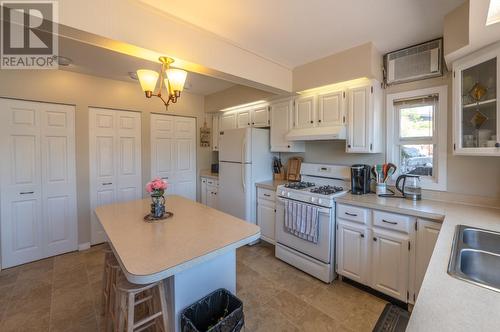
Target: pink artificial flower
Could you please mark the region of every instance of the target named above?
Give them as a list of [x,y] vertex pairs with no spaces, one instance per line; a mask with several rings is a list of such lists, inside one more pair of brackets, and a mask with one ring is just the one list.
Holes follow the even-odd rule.
[[151,182],[148,182],[146,186],[146,190],[149,194],[150,193],[153,191],[152,184]]

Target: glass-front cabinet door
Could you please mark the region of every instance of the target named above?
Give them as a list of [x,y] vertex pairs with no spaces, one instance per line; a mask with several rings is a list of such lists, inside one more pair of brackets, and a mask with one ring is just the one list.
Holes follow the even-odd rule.
[[453,83],[454,95],[453,106],[454,128],[454,153],[465,155],[495,155],[500,156],[500,104],[498,100],[500,96],[500,89],[498,80],[500,75],[500,45],[476,52],[453,64],[453,72],[454,78]]

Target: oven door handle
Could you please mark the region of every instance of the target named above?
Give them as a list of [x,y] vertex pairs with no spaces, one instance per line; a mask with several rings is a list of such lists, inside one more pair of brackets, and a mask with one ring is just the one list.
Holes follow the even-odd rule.
[[[325,214],[329,214],[332,210],[333,209],[329,208],[320,207],[316,205],[310,204],[304,202],[300,202],[306,205],[311,205],[316,206],[319,208],[318,213]],[[286,198],[278,197],[276,198],[276,202],[278,202],[284,205],[285,200],[287,200]]]

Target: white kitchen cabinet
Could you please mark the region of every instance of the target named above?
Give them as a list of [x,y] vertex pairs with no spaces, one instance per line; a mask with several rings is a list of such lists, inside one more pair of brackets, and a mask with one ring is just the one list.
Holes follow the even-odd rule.
[[201,181],[200,191],[201,199],[201,203],[205,205],[207,205],[207,179],[203,177],[202,176],[200,183]]
[[335,91],[324,93],[318,94],[318,108],[317,125],[321,127],[337,126],[345,124],[345,102],[346,96],[345,91],[339,90],[341,91]]
[[277,102],[270,104],[270,143],[272,152],[305,152],[305,146],[304,142],[296,142],[288,141],[286,138],[287,133],[291,130],[293,123],[293,100],[291,99]]
[[382,95],[380,86],[377,81],[373,80],[369,84],[365,84],[360,86],[352,87],[347,91],[348,101],[348,120],[348,136],[346,144],[346,152],[351,153],[378,153],[382,152]]
[[236,112],[232,112],[230,113],[223,113],[220,117],[220,131],[224,131],[224,130],[237,128],[237,114]]
[[300,96],[295,99],[295,117],[293,127],[297,129],[310,128],[315,127],[316,109],[316,95],[311,95],[309,96]]
[[410,243],[408,235],[395,232],[381,230],[374,228],[372,235],[372,288],[391,296],[404,302],[408,302],[408,290],[410,251]]
[[217,201],[218,187],[215,185],[211,185],[207,184],[207,203],[206,205],[212,208],[217,209]]
[[417,219],[416,246],[416,258],[415,281],[415,300],[418,295],[422,283],[430,260],[441,228],[441,223],[423,219]]
[[214,114],[212,118],[212,151],[218,151],[219,143],[220,120],[220,115],[218,114]]
[[269,127],[270,123],[269,106],[265,106],[253,109],[251,113],[251,125],[254,127]]
[[361,225],[355,224],[346,220],[338,219],[337,236],[337,273],[338,273],[355,281],[364,284],[370,281],[369,274],[370,273],[369,266],[370,262],[368,254],[368,244],[370,244],[369,229]]
[[242,111],[237,113],[237,128],[242,128],[251,127],[251,110],[245,110],[247,111]]
[[453,144],[454,154],[461,155],[490,156],[500,156],[500,103],[498,99],[500,95],[500,86],[499,82],[500,72],[500,44],[497,43],[467,56],[453,63],[453,106],[454,140]]
[[75,106],[0,98],[0,158],[2,159],[0,171],[0,207],[1,263],[3,269],[71,251],[77,250],[77,223],[75,157]]
[[257,223],[261,229],[261,238],[266,241],[273,244],[275,243],[275,218],[276,214],[275,203],[274,201],[262,199],[258,199],[257,210]]

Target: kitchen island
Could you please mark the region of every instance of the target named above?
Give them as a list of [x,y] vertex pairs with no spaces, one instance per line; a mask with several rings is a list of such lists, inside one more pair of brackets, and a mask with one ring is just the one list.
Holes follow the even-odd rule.
[[150,210],[150,199],[145,199],[99,207],[94,211],[106,234],[110,245],[127,279],[135,284],[145,284],[162,280],[166,283],[169,316],[170,331],[180,331],[180,314],[183,309],[218,288],[224,288],[234,293],[236,292],[236,249],[260,238],[259,227],[214,209],[179,196],[166,196],[166,210],[173,213],[173,217],[154,223],[147,223],[142,219]]

